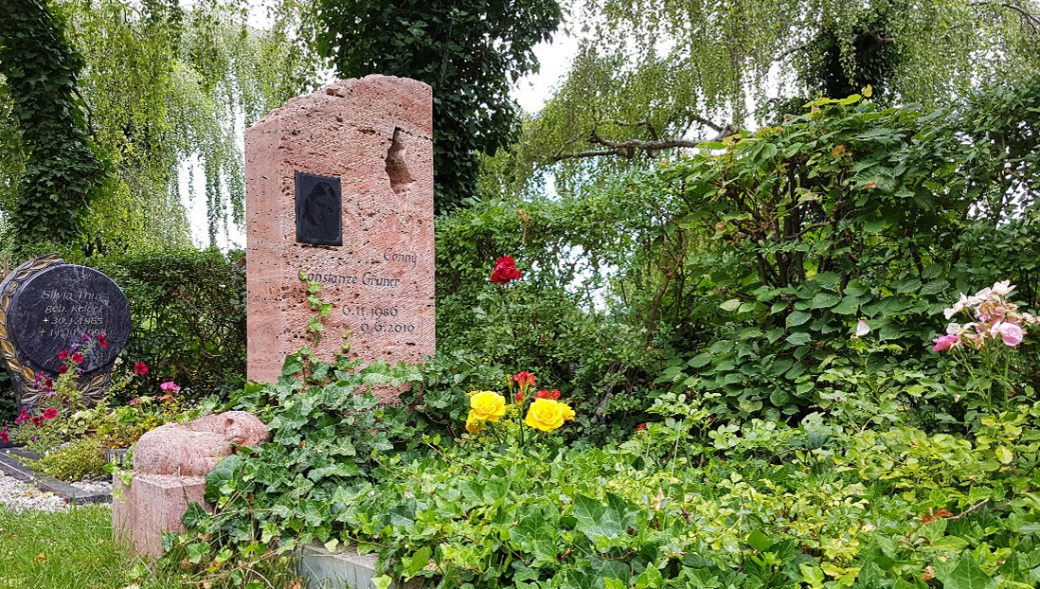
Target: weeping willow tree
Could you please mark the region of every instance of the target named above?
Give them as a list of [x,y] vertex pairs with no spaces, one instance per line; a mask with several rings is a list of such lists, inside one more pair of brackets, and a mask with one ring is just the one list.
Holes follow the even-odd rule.
[[[51,5],[67,19],[66,38],[84,58],[85,65],[79,73],[78,90],[85,104],[90,137],[106,160],[110,180],[93,195],[82,225],[80,246],[89,251],[117,251],[190,244],[189,220],[181,201],[179,172],[188,161],[204,175],[204,194],[191,196],[206,199],[210,243],[215,243],[218,234],[243,221],[243,161],[237,133],[269,110],[311,86],[319,63],[298,36],[298,21],[305,7],[294,0],[277,0],[268,15],[269,28],[259,29],[249,26],[245,1],[209,0],[185,9],[178,0],[65,0]],[[19,153],[17,138],[0,130],[0,205],[17,186],[26,154]],[[8,116],[10,101],[0,88],[0,118]]]
[[[493,193],[528,187],[538,171],[551,170],[560,192],[632,166],[642,166],[706,139],[720,138],[740,129],[777,121],[819,95],[844,96],[871,84],[875,99],[894,104],[916,102],[931,105],[950,102],[992,82],[1026,77],[1040,70],[1040,7],[1033,1],[992,2],[957,0],[780,0],[769,2],[753,0],[586,0],[571,7],[572,26],[581,40],[578,55],[551,102],[526,124],[522,142],[513,151],[488,164],[483,187]],[[503,167],[509,168],[513,183],[503,182]]]

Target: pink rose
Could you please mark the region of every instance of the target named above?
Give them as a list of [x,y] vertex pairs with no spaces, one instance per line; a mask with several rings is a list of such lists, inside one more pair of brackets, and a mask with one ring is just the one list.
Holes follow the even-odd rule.
[[943,335],[935,338],[932,350],[934,352],[940,352],[949,349],[959,342],[958,336],[954,335]]
[[999,334],[1002,339],[1003,343],[1009,347],[1014,347],[1018,345],[1023,341],[1025,333],[1019,325],[1013,323],[1001,322],[994,325],[991,329],[991,336],[995,337]]

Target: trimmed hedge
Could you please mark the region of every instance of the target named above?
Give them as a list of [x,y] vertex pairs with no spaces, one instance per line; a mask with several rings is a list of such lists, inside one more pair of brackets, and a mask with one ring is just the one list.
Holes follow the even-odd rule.
[[202,250],[186,249],[152,253],[89,258],[84,263],[105,273],[123,288],[130,302],[133,328],[122,358],[128,362],[145,361],[151,369],[142,383],[153,394],[161,381],[174,380],[191,396],[198,397],[216,394],[222,396],[244,384],[246,348],[246,325],[245,259],[242,252],[223,253],[215,249]]

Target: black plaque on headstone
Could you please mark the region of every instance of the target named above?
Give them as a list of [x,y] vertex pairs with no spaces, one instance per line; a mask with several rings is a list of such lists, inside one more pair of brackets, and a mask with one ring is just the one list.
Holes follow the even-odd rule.
[[117,356],[128,339],[131,327],[129,303],[121,289],[106,275],[91,268],[63,263],[57,256],[43,256],[20,266],[0,284],[0,316],[5,329],[0,334],[0,350],[24,403],[34,403],[41,392],[38,374],[54,378],[65,363],[58,355],[64,350],[83,353],[84,359],[78,367],[85,395],[93,399],[102,394]]
[[339,178],[323,176],[295,171],[296,242],[318,245],[328,245],[339,246],[343,244],[342,227],[342,205],[341,184]]

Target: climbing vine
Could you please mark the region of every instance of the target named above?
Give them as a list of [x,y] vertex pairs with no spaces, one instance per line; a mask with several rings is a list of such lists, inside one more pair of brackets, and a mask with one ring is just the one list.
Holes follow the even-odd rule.
[[[68,82],[102,161],[109,163],[107,181],[92,193],[89,208],[82,209],[76,229],[62,239],[88,252],[115,252],[188,245],[191,241],[189,213],[184,204],[203,199],[210,245],[243,222],[244,166],[238,136],[241,130],[287,99],[314,86],[318,60],[302,40],[297,27],[304,4],[295,0],[278,0],[271,5],[263,30],[250,26],[243,3],[236,0],[213,0],[185,8],[176,0],[99,0],[91,2],[55,2],[48,10],[66,23],[65,36],[82,65],[79,77]],[[15,210],[14,194],[32,183],[23,163],[32,146],[2,129],[0,133],[0,205],[7,214]],[[0,122],[21,101],[38,104],[9,78],[7,85],[0,77]],[[57,214],[64,210],[65,196],[53,203],[34,199]],[[26,54],[19,49],[12,52],[20,68]],[[21,34],[25,27],[5,21],[4,25]],[[52,42],[26,32],[49,50]],[[20,227],[14,235],[25,239]]]
[[[89,111],[77,88],[77,77],[84,64],[83,57],[65,38],[65,20],[42,0],[9,0],[4,18],[0,19],[0,71],[6,79],[13,107],[10,112],[20,131],[20,147],[25,157],[24,166],[10,213],[10,228],[22,243],[49,241],[71,243],[79,238],[83,219],[92,196],[104,180],[105,168],[89,138]],[[3,140],[6,145],[17,145],[13,136],[7,133]],[[16,155],[6,155],[16,165],[21,163]]]

